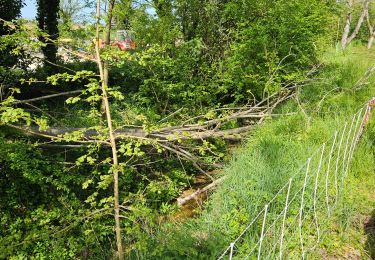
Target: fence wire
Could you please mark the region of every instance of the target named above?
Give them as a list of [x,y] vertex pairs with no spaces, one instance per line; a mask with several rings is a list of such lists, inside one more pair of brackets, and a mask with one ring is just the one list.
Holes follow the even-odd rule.
[[355,149],[369,119],[372,107],[375,106],[375,98],[373,98],[359,110],[341,127],[335,131],[333,135],[314,152],[302,166],[279,190],[275,195],[250,222],[239,235],[230,244],[217,259],[290,259],[303,259],[319,245],[322,237],[321,222],[330,217],[340,196],[343,192],[344,183]]

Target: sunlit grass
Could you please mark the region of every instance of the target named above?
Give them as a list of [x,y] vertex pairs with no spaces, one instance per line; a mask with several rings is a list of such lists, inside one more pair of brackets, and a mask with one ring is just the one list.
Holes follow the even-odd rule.
[[[295,113],[294,115],[284,116],[270,120],[256,130],[249,139],[247,143],[240,148],[223,172],[227,177],[225,181],[212,195],[200,217],[183,224],[170,224],[162,229],[162,233],[153,241],[159,244],[159,251],[150,251],[145,254],[146,258],[169,257],[175,259],[188,257],[205,259],[217,257],[274,195],[288,180],[315,150],[323,143],[347,120],[375,93],[374,76],[370,77],[366,85],[361,85],[357,90],[353,88],[371,66],[375,65],[372,59],[375,55],[363,47],[354,46],[342,53],[330,50],[321,58],[323,68],[314,81],[300,89],[299,105],[294,99],[278,109],[280,113]],[[374,161],[370,153],[373,148],[373,139],[374,135],[371,131],[357,150],[348,182],[349,186],[371,173],[368,169],[374,169]],[[323,224],[326,229],[338,221],[343,224],[339,229],[343,232],[351,223],[351,216],[358,210],[355,206],[356,197],[352,197],[349,203],[341,203],[337,208],[337,212],[352,212],[352,214],[339,214],[334,218],[325,220]],[[324,241],[323,246],[328,249],[334,247],[333,240],[331,244],[328,236]],[[359,162],[359,158],[363,158],[365,163]],[[247,237],[247,242],[251,241],[252,237]],[[359,193],[366,192],[358,189]]]

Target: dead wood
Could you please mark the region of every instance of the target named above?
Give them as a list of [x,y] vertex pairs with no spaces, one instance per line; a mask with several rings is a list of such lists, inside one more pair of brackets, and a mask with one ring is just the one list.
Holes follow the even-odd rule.
[[[147,131],[139,127],[125,127],[114,130],[115,138],[124,139],[135,139],[154,140],[160,143],[166,143],[187,140],[203,140],[211,138],[222,138],[228,140],[237,140],[241,139],[241,135],[252,129],[267,117],[272,115],[273,109],[280,103],[294,95],[287,92],[276,96],[271,96],[267,107],[262,106],[265,102],[264,100],[252,107],[244,107],[243,110],[226,115],[219,115],[217,118],[200,122],[194,124],[166,127],[151,131]],[[94,129],[62,127],[51,127],[44,131],[40,131],[37,126],[12,126],[30,135],[53,139],[62,139],[63,135],[78,131],[81,132],[83,141],[88,142],[98,141],[101,133]],[[250,119],[247,125],[229,129],[223,129],[226,123],[239,119]],[[108,141],[103,143],[108,143]]]
[[199,189],[193,193],[185,197],[181,197],[177,198],[177,202],[178,206],[182,206],[194,199],[195,199],[203,193],[211,190],[217,186],[218,184],[222,183],[225,178],[225,176],[214,181],[208,185],[201,189]]
[[49,95],[35,98],[24,100],[18,100],[13,102],[13,104],[22,104],[29,103],[42,100],[54,98],[60,96],[67,96],[80,93],[83,91],[81,90],[73,90],[75,91],[71,91],[54,94]]

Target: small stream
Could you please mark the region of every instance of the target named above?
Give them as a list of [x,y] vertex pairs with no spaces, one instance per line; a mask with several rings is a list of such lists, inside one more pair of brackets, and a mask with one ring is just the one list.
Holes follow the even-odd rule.
[[[195,198],[187,202],[187,203],[180,207],[179,211],[171,216],[171,220],[183,220],[189,218],[195,217],[195,216],[199,215],[203,208],[204,203],[208,198],[211,192],[211,191],[201,193]],[[195,176],[190,188],[184,191],[179,197],[186,197],[197,191],[197,190],[205,187],[211,183],[212,179],[205,174],[200,174]],[[208,173],[212,177],[220,171],[216,170]]]

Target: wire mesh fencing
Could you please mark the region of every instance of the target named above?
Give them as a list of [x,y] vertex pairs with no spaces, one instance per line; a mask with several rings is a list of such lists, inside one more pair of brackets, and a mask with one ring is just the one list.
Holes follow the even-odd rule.
[[347,176],[351,160],[360,137],[369,118],[372,108],[375,104],[375,97],[355,113],[351,118],[335,131],[333,135],[314,152],[310,156],[304,164],[290,178],[288,182],[284,184],[274,196],[250,222],[243,230],[238,237],[231,242],[218,259],[289,259],[304,259],[308,254],[316,249],[321,241],[324,231],[322,224],[331,216],[340,197],[343,193],[345,179]]

